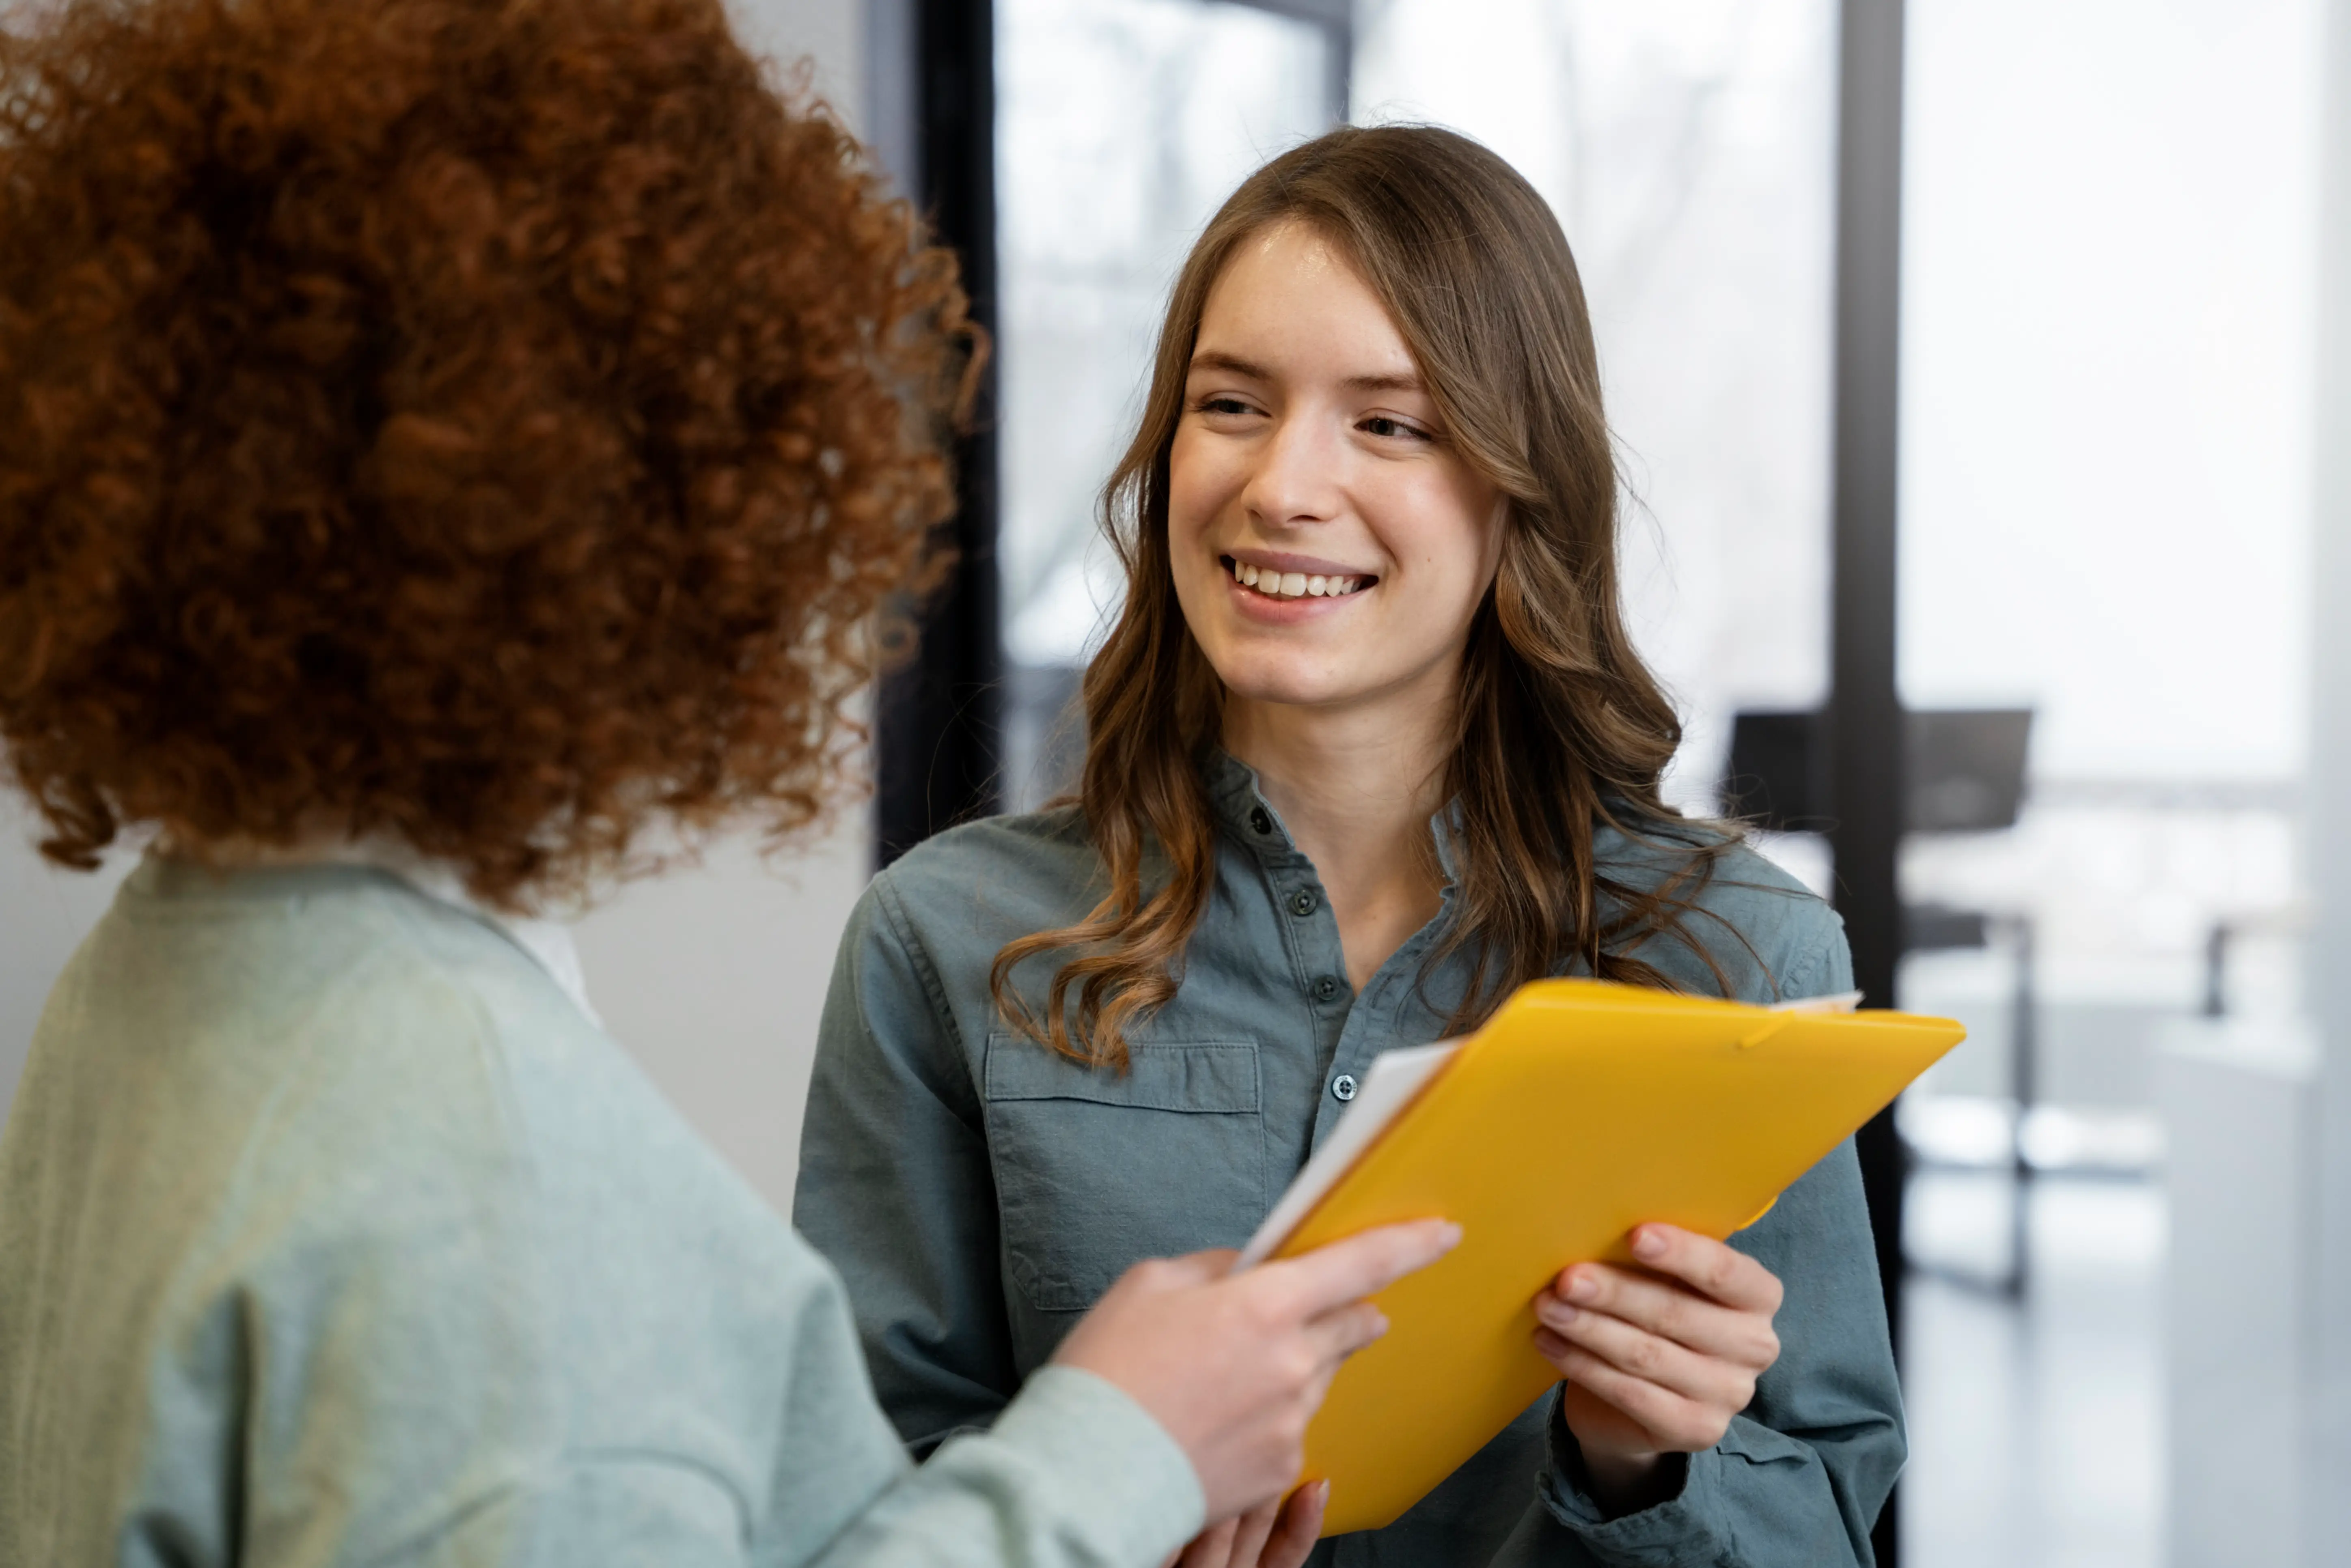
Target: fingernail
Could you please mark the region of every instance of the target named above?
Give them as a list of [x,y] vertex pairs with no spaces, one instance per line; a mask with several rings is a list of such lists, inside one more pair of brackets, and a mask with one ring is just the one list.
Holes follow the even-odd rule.
[[1316,1501],[1318,1504],[1327,1503],[1332,1484],[1330,1480],[1325,1480],[1313,1483],[1313,1490],[1316,1494]]
[[1549,1324],[1562,1325],[1573,1323],[1579,1314],[1577,1308],[1555,1297],[1543,1303],[1540,1315]]
[[1635,1232],[1631,1248],[1637,1257],[1653,1261],[1663,1256],[1667,1249],[1667,1240],[1662,1233],[1653,1229],[1645,1228]]
[[1441,1241],[1446,1249],[1449,1250],[1458,1245],[1464,1237],[1464,1229],[1457,1222],[1446,1221],[1440,1235]]
[[1598,1293],[1598,1282],[1589,1273],[1579,1272],[1571,1276],[1564,1295],[1566,1299],[1578,1302],[1589,1302],[1594,1299]]

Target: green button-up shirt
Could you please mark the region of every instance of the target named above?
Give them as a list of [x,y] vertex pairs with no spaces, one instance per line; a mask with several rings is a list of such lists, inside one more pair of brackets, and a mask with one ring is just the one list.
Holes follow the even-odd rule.
[[[1459,993],[1459,960],[1421,977],[1447,913],[1411,938],[1355,993],[1325,891],[1245,765],[1218,753],[1207,765],[1219,831],[1216,883],[1173,1001],[1131,1034],[1129,1072],[1091,1071],[1015,1033],[992,1005],[987,981],[995,952],[1016,937],[1075,922],[1102,896],[1105,878],[1074,810],[981,821],[930,839],[876,878],[849,923],[826,1004],[802,1145],[794,1220],[842,1272],[883,1405],[916,1452],[989,1421],[1122,1270],[1143,1257],[1241,1244],[1346,1109],[1345,1097],[1380,1051],[1438,1039],[1446,1020],[1429,1002]],[[1581,1463],[1547,1397],[1390,1528],[1325,1542],[1314,1561],[1340,1564],[1729,1564],[1795,1568],[1871,1561],[1866,1536],[1905,1457],[1899,1399],[1857,1166],[1848,1144],[1800,1179],[1764,1218],[1732,1240],[1783,1280],[1780,1358],[1719,1446],[1692,1458],[1677,1497],[1611,1521],[1580,1484]],[[1720,859],[1692,928],[1742,999],[1763,1001],[1849,990],[1850,961],[1839,920],[1821,901],[1743,846]],[[1595,849],[1606,873],[1652,886],[1687,853],[1602,831]],[[1677,941],[1655,939],[1639,954],[1685,990],[1716,992],[1707,963]],[[1016,975],[1039,1014],[1054,960],[1040,960]]]

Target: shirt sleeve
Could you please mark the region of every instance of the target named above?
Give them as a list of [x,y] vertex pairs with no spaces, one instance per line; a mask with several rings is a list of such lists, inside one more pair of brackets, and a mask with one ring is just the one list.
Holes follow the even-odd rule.
[[955,1432],[987,1427],[1019,1385],[1001,1282],[996,1192],[980,1107],[939,980],[895,906],[895,892],[886,875],[870,887],[844,932],[823,1012],[802,1133],[793,1218],[796,1226],[841,1272],[854,1304],[864,1353],[881,1404],[918,1458]]
[[1149,1568],[1179,1550],[1205,1523],[1205,1501],[1187,1458],[1164,1429],[1120,1389],[1089,1373],[1050,1366],[1039,1371],[988,1432],[961,1435],[944,1444],[929,1461],[895,1480],[816,1560],[826,1568],[991,1568],[1001,1563],[1046,1568],[1123,1564]]
[[[1166,1558],[1201,1528],[1206,1506],[1186,1455],[1156,1422],[1113,1384],[1065,1366],[1040,1370],[988,1433],[957,1438],[920,1468],[911,1466],[869,1393],[838,1287],[821,1276],[805,1308],[771,1492],[763,1499],[746,1498],[737,1479],[672,1456],[645,1453],[576,1456],[542,1475],[468,1501],[392,1555],[368,1557],[388,1568],[568,1568],[584,1564],[660,1563],[666,1568],[1146,1568]],[[307,1550],[298,1542],[255,1562],[293,1565],[350,1561],[324,1533]]]
[[[1907,1455],[1899,1392],[1857,1160],[1849,1139],[1792,1186],[1761,1220],[1730,1241],[1781,1278],[1787,1294],[1773,1324],[1782,1345],[1779,1358],[1758,1382],[1755,1398],[1714,1449],[1689,1456],[1678,1494],[1649,1508],[1612,1520],[1589,1494],[1581,1459],[1555,1410],[1547,1413],[1552,1456],[1538,1486],[1538,1502],[1496,1559],[1496,1566],[1595,1563],[1613,1568],[1659,1568],[1680,1563],[1737,1563],[1742,1568],[1810,1568],[1873,1563],[1869,1535]],[[1834,994],[1850,989],[1850,961],[1841,934],[1833,934],[1809,962],[1790,972],[1786,995]]]

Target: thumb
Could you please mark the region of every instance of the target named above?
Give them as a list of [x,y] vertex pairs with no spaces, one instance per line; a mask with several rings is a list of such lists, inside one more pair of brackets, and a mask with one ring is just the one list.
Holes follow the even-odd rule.
[[1216,1282],[1228,1276],[1238,1252],[1231,1249],[1212,1249],[1158,1261],[1146,1277],[1154,1293],[1176,1290]]

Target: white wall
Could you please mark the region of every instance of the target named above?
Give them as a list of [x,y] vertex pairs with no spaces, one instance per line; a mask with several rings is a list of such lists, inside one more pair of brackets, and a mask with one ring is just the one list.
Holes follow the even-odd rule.
[[817,1021],[842,922],[868,878],[871,851],[867,812],[852,806],[831,836],[805,856],[767,863],[753,845],[738,841],[716,848],[701,867],[632,886],[581,920],[576,931],[591,1000],[614,1036],[629,1046],[663,1090],[770,1201],[788,1212]]
[[863,130],[865,108],[863,101],[866,0],[728,0],[741,36],[755,52],[789,67],[805,61],[812,72],[811,87],[838,110],[853,129]]
[[2304,1514],[2316,1474],[2277,1459],[2280,1449],[2294,1449],[2309,1385],[2307,1318],[2314,1286],[2315,1197],[2308,1179],[2315,1162],[2317,1048],[2313,1032],[2274,1019],[2179,1018],[2166,1026],[2155,1077],[2166,1133],[2164,1180],[2169,1221],[2163,1295],[2168,1449],[2167,1550],[2168,1568],[2309,1568],[2337,1560],[2311,1551]]
[[[719,845],[701,867],[627,888],[580,923],[578,934],[591,997],[616,1036],[632,1048],[667,1094],[777,1207],[788,1210],[815,1023],[840,929],[866,878],[870,851],[867,813],[852,805],[831,835],[799,859],[768,864],[751,844]],[[27,813],[11,799],[0,803],[0,1116],[5,1116],[44,996],[74,947],[105,907],[131,860],[122,854],[95,877],[58,871],[38,859]],[[746,40],[778,60],[810,59],[812,86],[855,127],[861,119],[862,0],[733,0]]]
[[2322,1041],[2320,1152],[2316,1205],[2321,1229],[2318,1288],[2312,1325],[2316,1353],[2308,1378],[2310,1430],[2284,1438],[2304,1457],[2309,1564],[2351,1563],[2351,816],[2344,810],[2345,781],[2351,776],[2351,629],[2342,607],[2351,597],[2351,0],[2328,0],[2317,352],[2319,362],[2314,524],[2309,604],[2315,612],[2311,754],[2310,883],[2320,907],[2307,962],[2312,1004]]
[[0,784],[0,1116],[5,1114],[46,994],[74,947],[105,908],[132,861],[124,855],[93,876],[55,868],[37,855],[31,811]]

